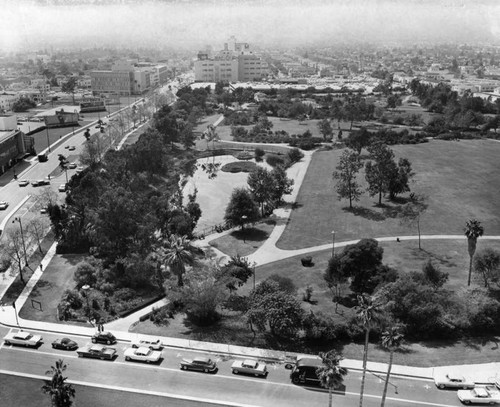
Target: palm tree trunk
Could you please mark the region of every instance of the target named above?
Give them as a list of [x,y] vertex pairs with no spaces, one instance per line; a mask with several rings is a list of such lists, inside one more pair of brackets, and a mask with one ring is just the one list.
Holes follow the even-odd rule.
[[419,250],[421,250],[421,237],[420,224],[420,220],[418,217],[417,221],[418,237]]
[[394,351],[391,347],[390,352],[390,357],[389,362],[388,369],[384,386],[383,394],[381,403],[381,407],[384,407],[386,398],[388,385],[391,371],[392,367]]
[[468,278],[468,284],[466,285],[470,286],[471,282],[472,267],[473,261],[473,255],[470,255],[469,269]]
[[329,401],[328,406],[331,407],[332,407],[333,403],[332,405],[332,388],[330,387],[328,388],[329,396]]
[[360,400],[359,407],[362,407],[363,403],[363,398],[365,381],[367,362],[368,347],[369,333],[369,329],[367,328],[365,332],[365,342],[364,346],[363,363],[363,370],[361,382],[360,396]]

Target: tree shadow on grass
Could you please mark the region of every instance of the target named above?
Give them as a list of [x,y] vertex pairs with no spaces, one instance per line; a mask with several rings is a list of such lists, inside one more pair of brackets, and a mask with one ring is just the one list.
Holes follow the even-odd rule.
[[269,233],[256,228],[247,228],[243,230],[237,230],[230,233],[231,236],[239,240],[244,240],[250,242],[260,242],[264,241],[269,237]]
[[462,338],[463,344],[467,347],[478,351],[485,347],[487,344],[491,343],[490,350],[499,350],[499,344],[500,340],[498,337],[491,335],[493,336],[479,337],[466,337]]
[[84,254],[60,254],[62,255],[58,255],[68,263],[73,266],[75,266],[79,264],[80,262],[84,261],[87,256]]
[[364,218],[370,220],[378,222],[385,221],[386,217],[384,214],[365,207],[354,206],[353,208],[349,208],[349,207],[342,208],[344,212],[349,212],[355,215],[355,216],[359,216]]
[[430,259],[436,261],[440,263],[440,265],[445,265],[451,267],[456,267],[457,263],[454,261],[444,256],[439,255],[424,248],[421,249],[415,248],[413,249],[412,250],[412,255],[416,258],[422,259],[424,261]]
[[40,279],[35,286],[32,291],[31,293],[31,297],[40,295],[40,290],[49,289],[53,287],[53,285],[51,282],[41,279]]

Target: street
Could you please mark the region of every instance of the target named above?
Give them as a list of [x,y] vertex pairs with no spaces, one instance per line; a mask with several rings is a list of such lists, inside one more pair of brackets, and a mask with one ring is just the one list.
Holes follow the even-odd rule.
[[[276,407],[295,406],[326,405],[328,397],[327,391],[318,387],[306,387],[293,385],[289,378],[290,371],[278,363],[268,365],[270,371],[267,378],[256,378],[231,374],[230,367],[235,358],[227,355],[209,355],[217,361],[219,369],[216,374],[206,374],[179,370],[179,360],[194,355],[190,350],[167,348],[162,349],[164,358],[159,364],[147,364],[125,361],[122,354],[129,344],[121,342],[113,346],[118,350],[118,357],[113,361],[106,361],[78,358],[75,352],[60,351],[52,349],[50,343],[62,335],[39,331],[45,342],[37,349],[28,349],[0,344],[0,359],[1,373],[13,372],[23,375],[43,375],[57,359],[62,358],[68,365],[67,375],[70,381],[80,385],[94,387],[94,391],[99,392],[98,388],[119,392],[130,391],[138,395],[172,398],[196,402],[226,405],[260,406],[271,405]],[[438,390],[432,381],[423,379],[392,377],[388,392],[386,406],[460,406],[455,391]],[[345,379],[345,390],[334,393],[334,404],[345,406],[358,406],[361,371],[351,371]],[[379,406],[384,380],[383,375],[368,372],[365,387],[364,406]],[[90,342],[90,338],[69,336],[82,346]],[[1,326],[0,335],[5,336],[9,329]],[[32,391],[39,391],[39,387],[35,387]]]

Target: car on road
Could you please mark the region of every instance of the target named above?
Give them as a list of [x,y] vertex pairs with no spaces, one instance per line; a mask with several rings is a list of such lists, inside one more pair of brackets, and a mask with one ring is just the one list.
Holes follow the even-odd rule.
[[465,404],[488,404],[492,405],[500,403],[500,392],[486,387],[481,387],[477,386],[470,390],[458,390],[457,395],[460,401]]
[[68,150],[71,151],[73,151],[77,148],[74,146],[69,146]]
[[7,334],[4,338],[4,343],[7,345],[18,345],[28,347],[35,347],[43,342],[43,338],[39,335],[35,335],[26,331],[20,330],[16,332],[11,332]]
[[82,166],[78,166],[76,170],[77,175],[78,174],[81,173],[84,169]]
[[42,186],[46,185],[50,185],[50,180],[35,180],[31,182],[31,185],[34,187]]
[[295,364],[292,369],[290,376],[292,383],[297,384],[301,384],[318,385],[320,382],[317,373],[317,368],[323,366],[322,360],[318,357],[304,357],[298,357]]
[[99,332],[93,335],[91,339],[93,344],[94,343],[101,343],[109,345],[114,344],[117,342],[116,338],[113,334],[108,331],[102,331],[104,332]]
[[245,360],[238,360],[233,363],[231,367],[233,374],[249,374],[258,377],[260,376],[263,377],[267,376],[268,372],[267,368],[265,363],[264,363],[249,359]]
[[103,360],[111,360],[117,355],[117,350],[114,348],[107,347],[103,345],[97,344],[92,345],[87,345],[77,351],[78,357],[82,357],[95,358]]
[[217,367],[216,363],[207,357],[199,356],[191,359],[182,359],[180,363],[180,369],[185,370],[191,370],[200,371],[206,373],[217,371]]
[[155,363],[159,361],[162,357],[162,351],[153,350],[148,347],[140,347],[138,348],[127,348],[124,353],[125,359],[127,361],[140,361],[148,363]]
[[66,192],[67,186],[67,184],[61,184],[60,186],[59,184],[58,191],[61,192]]
[[28,185],[29,185],[29,181],[27,180],[22,180],[18,182],[18,183],[20,187],[24,187]]
[[73,169],[77,168],[77,164],[75,163],[70,163],[68,166],[68,168]]
[[78,348],[78,344],[74,341],[69,338],[65,337],[54,340],[52,343],[52,348],[56,349],[69,350],[75,350]]
[[43,214],[47,214],[48,212],[48,207],[46,206],[44,206],[40,208],[40,213]]
[[9,206],[9,203],[5,201],[0,201],[0,210],[4,210],[8,208],[7,207]]
[[475,384],[472,380],[461,375],[457,374],[449,373],[441,375],[436,375],[434,378],[435,384],[438,388],[442,389],[449,388],[453,388],[470,389],[474,388]]
[[161,340],[157,338],[152,338],[140,337],[132,341],[132,346],[133,348],[146,347],[153,350],[161,350],[162,348],[162,344]]

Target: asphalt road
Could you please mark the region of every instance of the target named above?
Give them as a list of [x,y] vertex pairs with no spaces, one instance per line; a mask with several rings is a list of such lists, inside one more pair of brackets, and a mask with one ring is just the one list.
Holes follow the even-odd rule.
[[[317,387],[306,387],[293,385],[289,378],[290,371],[285,369],[282,364],[268,364],[269,372],[268,378],[258,378],[232,374],[230,367],[235,358],[224,355],[210,355],[217,361],[219,369],[215,374],[179,371],[179,361],[195,354],[187,350],[164,348],[163,353],[164,358],[161,363],[152,365],[134,362],[126,362],[123,357],[123,352],[129,345],[121,342],[113,346],[118,350],[118,357],[113,361],[104,361],[77,357],[76,352],[68,352],[51,349],[50,342],[61,335],[43,332],[44,343],[37,349],[27,349],[20,347],[0,345],[0,373],[12,372],[22,375],[43,375],[57,359],[62,358],[68,365],[67,376],[78,385],[86,387],[84,392],[93,393],[93,397],[98,397],[101,392],[115,393],[118,401],[123,392],[132,392],[134,397],[159,397],[170,400],[175,399],[182,405],[214,404],[232,406],[271,406],[275,407],[327,405],[328,395],[325,390]],[[427,380],[392,377],[388,393],[386,406],[429,406],[444,407],[460,405],[455,392],[438,390],[431,381]],[[334,394],[334,405],[355,406],[359,404],[360,372],[350,371],[345,381],[345,389]],[[368,372],[365,390],[365,406],[379,406],[384,380],[383,376]],[[89,342],[89,338],[71,337],[82,346]],[[4,336],[9,330],[1,326],[0,335]],[[101,403],[107,406],[120,405],[116,403]],[[153,399],[152,404],[140,403],[134,405],[155,405]],[[40,387],[35,387],[34,391],[38,391]],[[166,405],[173,405],[169,401]]]

